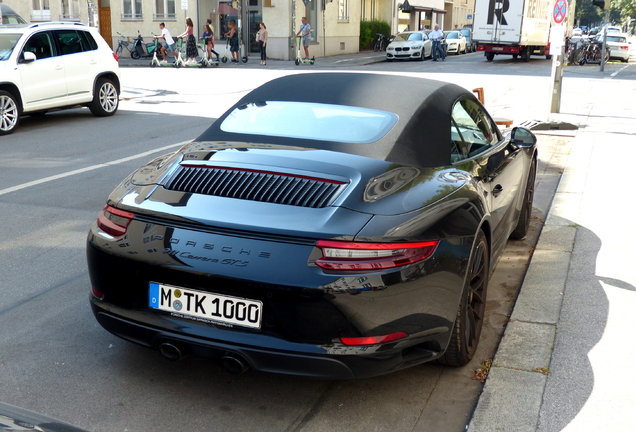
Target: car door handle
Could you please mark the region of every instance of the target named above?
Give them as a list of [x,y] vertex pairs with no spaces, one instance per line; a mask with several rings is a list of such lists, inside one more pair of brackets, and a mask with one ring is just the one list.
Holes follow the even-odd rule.
[[495,186],[495,187],[492,191],[493,196],[497,197],[499,195],[503,192],[503,187],[499,184]]
[[55,68],[57,70],[62,70],[63,68],[63,66],[61,65],[56,65]]

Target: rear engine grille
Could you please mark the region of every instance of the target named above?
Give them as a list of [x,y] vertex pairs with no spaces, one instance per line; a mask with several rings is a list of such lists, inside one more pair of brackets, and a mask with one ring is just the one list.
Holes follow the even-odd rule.
[[187,166],[180,166],[178,170],[167,180],[163,187],[169,190],[247,200],[314,208],[322,208],[330,204],[345,183],[321,179],[260,171],[244,170],[213,167]]

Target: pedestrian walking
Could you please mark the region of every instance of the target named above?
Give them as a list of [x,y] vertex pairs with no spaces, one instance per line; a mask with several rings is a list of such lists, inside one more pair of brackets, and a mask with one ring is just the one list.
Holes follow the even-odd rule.
[[441,42],[445,34],[440,29],[438,24],[435,24],[434,29],[429,35],[429,37],[432,41],[433,61],[438,61],[437,58],[438,50],[443,62],[446,56],[442,47]]
[[186,58],[187,56],[186,64],[195,64],[198,54],[196,44],[196,40],[194,36],[193,22],[191,18],[187,17],[185,21],[186,23],[186,30],[177,38],[186,38]]
[[265,23],[260,23],[260,28],[256,35],[256,40],[259,46],[260,53],[261,57],[261,61],[260,65],[266,65],[266,47],[268,38],[268,34]]
[[301,20],[302,24],[299,31],[296,36],[302,36],[302,41],[305,54],[305,60],[309,60],[309,53],[308,49],[311,37],[310,35],[311,31],[311,26],[307,21],[306,17],[302,17]]

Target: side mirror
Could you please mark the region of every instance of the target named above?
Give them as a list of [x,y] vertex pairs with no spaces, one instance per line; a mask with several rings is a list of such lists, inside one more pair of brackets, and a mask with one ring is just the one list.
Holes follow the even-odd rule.
[[514,127],[511,133],[511,143],[521,147],[530,147],[536,144],[537,140],[536,136],[529,130],[525,128],[521,127]]
[[22,62],[27,63],[35,61],[37,59],[35,54],[33,52],[29,51],[24,51],[23,53],[23,57]]

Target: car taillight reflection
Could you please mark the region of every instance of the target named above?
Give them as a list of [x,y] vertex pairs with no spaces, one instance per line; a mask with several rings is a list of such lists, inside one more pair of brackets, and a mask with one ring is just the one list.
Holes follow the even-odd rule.
[[315,244],[323,252],[323,257],[315,261],[315,264],[324,269],[346,271],[379,270],[402,266],[423,260],[431,256],[437,246],[438,241],[413,242],[405,243],[378,243],[348,242],[328,240],[320,240]]
[[120,236],[126,233],[127,228],[129,224],[134,217],[133,213],[117,209],[109,205],[105,205],[105,206],[98,216],[97,221],[97,226],[105,232],[114,236]]
[[408,334],[404,332],[398,332],[390,334],[378,336],[360,337],[355,337],[351,338],[345,337],[339,339],[345,345],[350,346],[373,345],[385,343],[394,341],[408,337]]

